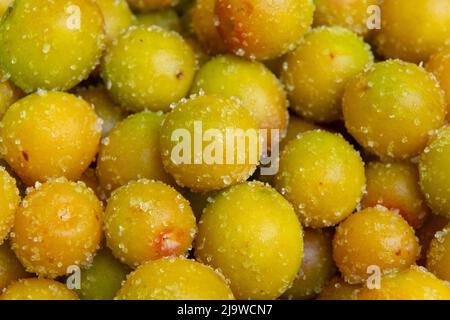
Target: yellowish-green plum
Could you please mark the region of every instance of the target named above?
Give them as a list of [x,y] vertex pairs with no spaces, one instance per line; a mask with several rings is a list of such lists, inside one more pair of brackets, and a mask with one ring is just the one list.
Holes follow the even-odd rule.
[[41,278],[31,278],[29,279],[22,279],[8,286],[4,292],[0,296],[0,300],[52,300],[50,301],[59,300],[77,300],[79,299],[76,293],[70,290],[63,284],[54,280],[52,280]]
[[316,122],[330,122],[338,120],[342,117],[342,98],[346,85],[351,78],[363,70],[369,64],[373,62],[373,56],[368,44],[352,32],[344,28],[336,27],[323,27],[315,29],[306,35],[302,40],[296,50],[288,54],[285,59],[285,64],[282,71],[282,79],[286,86],[292,104],[291,109],[300,116]]
[[105,35],[104,26],[104,19],[101,11],[94,1],[88,0],[17,0],[7,15],[3,17],[0,27],[0,66],[15,84],[27,93],[40,89],[53,90],[68,90],[87,78],[99,62],[104,48]]
[[13,282],[30,276],[17,258],[12,250],[11,250],[9,242],[4,242],[0,247],[0,293],[8,286]]
[[195,261],[181,258],[167,258],[150,262],[141,266],[135,271],[129,275],[127,279],[118,293],[116,299],[121,300],[234,300],[233,294],[227,284],[223,276],[213,269]]
[[19,205],[20,199],[19,191],[17,187],[15,179],[8,173],[4,167],[0,166],[0,233],[0,246],[7,237],[13,226],[15,217],[15,213]]
[[167,9],[163,10],[144,13],[140,13],[136,15],[137,20],[137,24],[142,26],[149,27],[155,25],[165,29],[180,32],[182,31],[181,20],[177,13],[174,9]]
[[136,22],[136,18],[131,11],[126,1],[127,0],[95,0],[102,13],[104,18],[106,37],[106,44],[108,45],[122,33],[124,32],[132,25]]
[[356,208],[363,194],[365,182],[364,164],[359,154],[342,136],[321,130],[306,131],[286,145],[280,157],[280,167],[275,179],[275,187],[288,200],[292,203],[303,224],[308,227],[319,228],[334,226],[351,214]]
[[203,262],[221,270],[230,281],[230,286],[236,298],[241,299],[274,299],[282,295],[294,280],[301,264],[303,249],[302,228],[291,205],[274,189],[259,182],[247,182],[230,188],[217,195],[212,202],[206,207],[199,223],[199,231],[195,244],[195,257]]
[[446,281],[450,281],[450,229],[448,225],[446,228],[441,231],[436,233],[433,240],[431,241],[428,253],[427,254],[427,261],[426,265],[427,269],[441,279]]
[[343,279],[339,276],[335,276],[327,285],[320,294],[317,298],[317,300],[334,300],[332,301],[341,300],[357,300],[357,295],[362,286],[349,284]]
[[171,104],[176,102],[187,94],[193,80],[196,63],[194,52],[181,36],[175,32],[166,30],[156,26],[132,26],[113,43],[107,50],[102,62],[101,76],[106,83],[106,87],[114,100],[127,110],[137,112],[146,109],[154,111],[168,111]]
[[2,118],[4,114],[11,105],[18,100],[23,97],[24,93],[12,83],[12,81],[4,79],[1,70],[0,71],[0,119]]
[[439,82],[441,88],[444,90],[447,104],[448,116],[450,113],[450,45],[441,50],[431,56],[426,65],[426,69],[434,74],[437,78]]
[[442,126],[446,118],[447,110],[443,92],[439,87],[435,77],[417,65],[397,60],[389,60],[377,63],[359,74],[348,83],[343,100],[343,112],[346,127],[351,135],[368,151],[385,160],[390,159],[402,160],[419,155],[425,147],[428,141],[430,133]]
[[296,139],[298,135],[307,131],[315,130],[320,129],[320,127],[299,117],[294,115],[290,115],[286,135],[282,140],[280,144],[280,151],[282,151],[287,144],[291,141]]

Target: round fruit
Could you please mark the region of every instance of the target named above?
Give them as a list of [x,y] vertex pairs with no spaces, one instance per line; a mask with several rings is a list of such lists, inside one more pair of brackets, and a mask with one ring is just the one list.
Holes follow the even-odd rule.
[[149,27],[155,25],[165,29],[174,31],[178,32],[182,32],[181,21],[177,13],[174,9],[166,9],[164,10],[137,14],[136,19],[137,17],[137,24],[145,27]]
[[418,155],[426,146],[430,132],[442,126],[446,116],[446,107],[444,97],[442,92],[433,76],[418,66],[397,60],[391,60],[377,63],[351,80],[348,85],[343,98],[343,111],[346,127],[350,133],[364,148],[382,158],[406,159]]
[[317,298],[317,300],[357,300],[357,295],[361,287],[360,285],[353,285],[346,283],[341,277],[337,276],[330,281],[326,287],[325,287]]
[[87,78],[98,63],[104,48],[104,21],[101,11],[94,1],[88,0],[16,0],[12,8],[3,18],[0,27],[0,66],[16,85],[28,93],[38,89],[57,90],[68,90]]
[[371,35],[371,31],[368,26],[368,22],[372,22],[370,18],[375,12],[372,12],[372,6],[378,6],[381,0],[345,0],[341,1],[329,0],[314,0],[316,9],[314,15],[314,25],[319,26],[325,25],[328,26],[332,26],[336,25],[344,27],[358,34],[367,38]]
[[282,78],[292,102],[291,109],[296,113],[310,120],[321,122],[330,122],[338,120],[342,117],[342,98],[346,85],[351,78],[364,69],[366,65],[373,62],[373,56],[369,46],[353,32],[340,27],[321,27],[310,32],[303,38],[297,49],[287,55],[285,59],[286,64],[282,72]]
[[280,296],[290,285],[295,278],[301,264],[303,249],[302,228],[290,204],[272,188],[259,182],[249,182],[232,187],[221,193],[206,207],[199,223],[199,231],[195,244],[195,256],[201,261],[221,270],[230,281],[230,285],[237,299],[274,299]]
[[219,190],[246,180],[253,174],[259,161],[259,132],[257,123],[246,109],[232,100],[213,95],[207,96],[195,96],[177,105],[167,116],[164,122],[161,135],[161,151],[164,167],[175,179],[180,186],[187,187],[196,192],[205,192]]
[[111,44],[113,40],[117,38],[132,25],[137,21],[130,9],[126,1],[127,0],[95,0],[103,15],[104,19],[106,35],[106,41],[107,45]]
[[32,278],[28,279],[22,279],[10,285],[0,297],[0,300],[78,300],[78,296],[74,292],[70,290],[63,284],[57,281],[40,278]]
[[412,6],[410,0],[388,0],[381,3],[381,29],[376,32],[375,44],[379,52],[384,56],[388,58],[398,58],[407,61],[414,62],[427,61],[429,57],[436,49],[446,44],[450,44],[450,2],[447,0],[416,0]]
[[108,249],[104,249],[97,253],[92,262],[87,268],[81,271],[81,288],[77,292],[82,300],[112,300],[120,288],[129,271],[127,267],[116,260]]
[[114,191],[108,202],[105,213],[105,231],[107,244],[117,258],[132,267],[136,267],[145,262],[169,256],[177,256],[185,254],[191,246],[196,230],[196,220],[188,201],[174,189],[160,182],[152,182],[148,180],[138,180],[120,188]]
[[289,116],[287,110],[286,95],[282,85],[278,79],[261,63],[248,61],[231,55],[215,57],[201,67],[195,78],[191,93],[217,94],[226,97],[235,97],[239,99],[241,103],[251,114],[257,121],[261,129],[268,129],[267,140],[269,146],[278,142],[271,139],[271,129],[277,129],[279,136],[284,136]]
[[368,208],[352,215],[338,226],[333,241],[333,253],[334,259],[338,267],[346,281],[351,284],[355,284],[363,282],[371,275],[369,267],[374,266],[378,267],[381,273],[385,274],[392,271],[404,269],[415,263],[417,257],[419,252],[419,244],[413,230],[401,216],[380,206],[373,208]]
[[428,270],[441,279],[446,281],[450,281],[450,226],[447,226],[445,229],[436,233],[433,240],[431,241],[427,255],[427,261],[426,266]]
[[419,165],[420,181],[421,188],[425,195],[428,204],[434,213],[450,217],[450,169],[448,165],[450,158],[450,127],[446,126],[438,131],[436,135],[431,139],[429,144],[421,156]]
[[101,241],[102,233],[102,205],[93,192],[82,183],[69,182],[63,179],[57,179],[37,186],[27,194],[16,213],[15,221],[11,236],[12,247],[22,264],[26,267],[27,271],[43,276],[52,278],[66,274],[67,268],[72,265],[84,265],[90,262]]
[[145,111],[130,116],[115,127],[107,137],[103,139],[97,162],[97,174],[99,178],[100,185],[107,191],[111,191],[133,180],[144,178],[158,180],[171,184],[173,184],[172,178],[164,171],[161,159],[159,143],[161,124],[164,118],[163,114]]
[[227,48],[218,31],[217,28],[219,21],[215,13],[215,4],[216,0],[197,0],[192,10],[192,26],[193,30],[200,42],[202,46],[207,53],[212,55],[226,52]]
[[215,13],[218,19],[217,27],[224,41],[229,49],[238,55],[261,60],[266,60],[276,58],[293,49],[298,43],[301,38],[309,29],[313,20],[314,5],[312,0],[279,0],[275,2],[271,0],[216,0],[215,5]]
[[288,144],[290,142],[295,139],[301,134],[307,131],[315,130],[320,129],[320,127],[314,124],[304,120],[294,115],[290,115],[286,134],[284,138],[282,140],[279,147],[280,151],[284,150],[284,149]]
[[76,94],[89,103],[94,107],[96,113],[103,121],[103,125],[102,136],[104,137],[108,135],[115,125],[125,118],[125,113],[121,107],[113,102],[109,95],[107,90],[102,86],[90,86],[88,87],[77,90]]
[[372,289],[364,288],[359,292],[358,297],[359,300],[450,300],[450,286],[445,282],[440,280],[424,268],[413,266],[410,268],[400,272],[387,275],[381,278],[380,289]]
[[85,101],[70,94],[59,92],[45,92],[30,95],[18,101],[9,108],[2,120],[2,125],[0,129],[3,157],[25,183],[31,185],[38,181],[42,181],[63,176],[73,180],[77,180],[93,160],[98,150],[102,127],[102,121],[96,115],[92,107]]
[[20,201],[20,197],[18,188],[17,188],[15,179],[11,177],[5,169],[5,168],[0,166],[0,246],[8,235],[10,231],[13,226],[15,214]]
[[396,162],[392,163],[370,162],[366,168],[366,175],[367,183],[366,192],[362,200],[362,204],[363,208],[373,207],[377,205],[381,205],[393,211],[397,211],[415,230],[422,226],[429,214],[429,210],[425,203],[425,199],[420,189],[419,182],[419,175],[416,165],[408,162]]
[[304,229],[303,240],[303,253],[302,264],[295,280],[292,285],[283,295],[283,298],[300,300],[311,299],[321,292],[324,287],[329,281],[336,271],[332,255],[331,237],[329,233],[323,230]]
[[426,257],[429,250],[430,243],[434,238],[436,233],[442,230],[449,224],[449,220],[446,216],[431,214],[428,218],[424,224],[417,232],[417,237],[419,238],[419,242],[421,246],[420,254],[420,258],[417,264],[425,266],[426,264]]
[[0,292],[13,282],[19,280],[19,279],[28,277],[29,275],[19,261],[10,247],[9,243],[3,243],[0,247]]
[[146,12],[149,11],[158,10],[173,6],[177,4],[179,0],[127,0],[131,7],[137,10]]
[[447,104],[447,108],[450,115],[450,46],[446,47],[446,48],[431,56],[426,65],[426,69],[434,74],[437,78],[440,84],[440,87],[444,90]]
[[177,33],[163,29],[157,26],[146,27],[142,26],[134,26],[129,28],[126,33],[121,35],[108,49],[103,59],[101,74],[112,97],[126,109],[135,112],[147,109],[155,111],[168,111],[170,104],[176,102],[187,94],[192,82],[196,65],[195,56],[190,46]]
[[275,187],[288,200],[292,203],[303,224],[308,227],[321,228],[336,225],[355,210],[362,196],[365,185],[364,164],[358,153],[342,136],[319,130],[304,132],[285,147],[281,155],[279,171],[275,178]]
[[11,105],[18,100],[23,96],[23,92],[19,89],[9,80],[3,79],[3,75],[0,69],[0,119],[2,118],[4,114]]
[[127,280],[117,295],[117,299],[122,300],[233,300],[233,295],[227,284],[221,275],[212,269],[193,260],[189,260],[180,258],[171,258],[167,259],[162,259],[150,262],[141,266],[135,271],[128,276]]

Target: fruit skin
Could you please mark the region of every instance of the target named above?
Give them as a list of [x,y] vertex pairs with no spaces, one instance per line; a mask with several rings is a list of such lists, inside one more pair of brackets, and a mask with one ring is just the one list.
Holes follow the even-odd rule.
[[126,0],[95,0],[102,13],[104,18],[106,37],[105,41],[107,45],[111,44],[113,40],[120,36],[120,34],[127,30],[131,25],[135,24],[136,18],[133,14],[128,5]]
[[111,191],[133,180],[143,178],[159,180],[169,184],[175,184],[172,178],[164,171],[162,162],[160,156],[160,145],[159,141],[161,126],[165,116],[159,113],[154,113],[149,111],[145,111],[130,116],[118,124],[102,142],[97,162],[97,173],[100,185],[107,191]]
[[141,266],[135,271],[129,275],[126,281],[118,293],[116,299],[121,300],[234,300],[233,295],[226,282],[223,277],[219,273],[208,267],[195,261],[181,258],[167,258],[150,262]]
[[274,143],[279,143],[270,138],[270,129],[278,129],[280,137],[284,136],[288,122],[289,116],[287,110],[286,94],[280,81],[261,63],[254,61],[253,62],[237,57],[228,55],[214,57],[201,67],[195,77],[191,93],[196,93],[215,94],[230,98],[234,97],[238,98],[243,106],[248,110],[258,123],[261,129],[268,129],[267,139],[269,147]]
[[102,13],[93,0],[62,0],[58,1],[46,0],[16,0],[12,9],[3,18],[0,27],[0,66],[16,85],[27,93],[40,89],[65,91],[73,87],[88,77],[98,63],[104,48],[104,21]]
[[338,276],[335,276],[327,285],[320,294],[317,298],[317,300],[356,300],[359,291],[362,287],[359,285],[354,285],[348,284],[345,280]]
[[217,27],[221,36],[229,50],[239,55],[259,60],[266,60],[278,57],[295,48],[301,38],[309,29],[312,23],[313,17],[314,5],[312,0],[281,0],[275,2],[271,0],[216,0],[215,5],[215,12],[219,22]]
[[65,275],[68,267],[72,265],[85,265],[90,262],[99,246],[102,236],[102,226],[103,214],[102,205],[93,192],[82,183],[70,182],[64,179],[59,179],[39,184],[27,194],[17,211],[11,237],[12,248],[27,271],[50,278]]
[[421,188],[430,207],[433,213],[450,217],[450,204],[448,200],[450,197],[450,169],[448,165],[450,158],[450,126],[445,126],[439,130],[431,139],[427,147],[421,155],[419,164],[420,182]]
[[96,113],[103,121],[103,125],[102,136],[104,137],[108,135],[115,125],[125,118],[126,114],[122,108],[118,105],[113,102],[104,86],[101,85],[97,86],[82,87],[76,91],[76,95],[80,97],[93,106]]
[[363,208],[374,207],[377,205],[381,205],[393,211],[397,211],[414,229],[419,229],[423,224],[427,218],[430,211],[425,203],[425,199],[420,189],[419,182],[419,176],[417,166],[409,162],[403,162],[383,163],[378,161],[369,163],[366,167],[366,175],[367,183],[366,190],[361,203]]
[[2,120],[2,127],[0,133],[2,140],[2,154],[4,158],[26,185],[32,185],[37,181],[43,182],[51,178],[66,177],[72,180],[77,180],[88,167],[97,153],[102,129],[102,121],[98,118],[93,109],[87,102],[70,94],[59,92],[46,92],[32,94],[18,101],[9,108]]
[[316,9],[314,13],[314,26],[323,26],[321,25],[331,26],[336,25],[344,27],[366,38],[370,37],[373,30],[369,30],[367,26],[366,21],[370,16],[368,12],[368,8],[373,5],[379,5],[380,0],[345,0],[341,1],[329,0],[314,0]]
[[220,193],[205,209],[198,226],[199,230],[195,245],[195,255],[198,260],[220,270],[230,281],[230,286],[236,298],[241,299],[274,299],[280,296],[290,285],[295,278],[301,264],[303,249],[302,228],[291,205],[279,194],[272,188],[259,182],[247,182],[230,188]]
[[[205,95],[203,96],[193,96],[188,100],[180,102],[167,116],[163,124],[160,141],[162,159],[165,170],[174,177],[178,185],[188,188],[195,192],[206,192],[220,190],[248,179],[254,172],[259,161],[259,127],[257,123],[246,109],[233,100],[214,95]],[[235,147],[233,151],[227,142],[226,135],[227,129],[242,130],[251,134],[255,139],[245,139],[245,151],[238,147],[238,142],[234,143]],[[215,130],[213,142],[203,142],[200,148],[195,147],[197,136],[208,132],[213,133],[210,129]],[[178,152],[178,146],[185,146],[191,151],[191,159],[175,159],[184,152]],[[214,159],[213,152],[208,152],[208,147],[214,142],[218,150],[222,149],[223,153],[220,159]],[[178,140],[172,139],[172,135],[182,132],[178,130],[184,130],[188,137],[183,136]],[[203,151],[203,158],[196,155],[192,156],[199,149]],[[234,157],[227,157],[227,151]],[[202,132],[198,129],[201,125]],[[216,137],[224,138],[223,141]],[[243,157],[240,162],[238,157]]]
[[171,30],[180,33],[182,30],[181,21],[177,13],[174,9],[167,9],[163,10],[146,13],[141,13],[136,15],[137,20],[137,24],[142,26],[149,27],[153,25],[156,25],[167,30]]
[[174,189],[162,183],[142,179],[128,184],[114,191],[108,202],[105,213],[105,232],[107,244],[117,258],[131,267],[136,267],[146,262],[169,256],[177,256],[185,254],[190,248],[196,232],[196,220],[188,201]]
[[2,245],[4,241],[7,237],[13,226],[14,222],[15,213],[19,205],[20,199],[19,191],[16,185],[15,179],[11,177],[4,167],[0,166],[0,245]]
[[412,6],[410,0],[388,0],[381,3],[381,29],[377,30],[374,43],[379,53],[387,58],[398,58],[407,61],[418,63],[422,61],[427,61],[430,55],[438,48],[446,44],[450,44],[450,3],[446,0],[416,0]]
[[331,236],[329,232],[325,230],[317,230],[306,228],[303,233],[303,253],[302,264],[296,277],[291,287],[281,296],[286,299],[304,300],[313,298],[320,293],[336,271],[332,255]]
[[150,11],[163,9],[169,7],[174,6],[180,1],[178,0],[127,0],[131,7],[136,10],[143,12],[147,12]]
[[177,102],[187,94],[193,79],[196,66],[195,56],[190,46],[177,33],[163,29],[157,26],[146,27],[142,26],[132,26],[113,43],[107,50],[102,62],[101,75],[113,99],[128,111],[137,112],[147,109],[153,111],[168,111],[171,103]]
[[114,257],[108,249],[103,249],[97,253],[92,262],[91,265],[81,271],[81,288],[77,292],[81,300],[112,300],[121,287],[122,281],[126,280],[126,275],[130,272],[129,268],[122,264],[116,259]]
[[213,55],[227,52],[227,47],[219,33],[216,25],[219,21],[215,13],[215,6],[216,0],[196,0],[192,10],[192,28],[203,48],[207,53]]
[[352,32],[341,27],[321,27],[313,30],[305,35],[297,48],[286,56],[281,77],[287,89],[288,94],[292,103],[291,110],[308,120],[319,122],[330,122],[338,120],[342,117],[342,98],[346,85],[350,79],[361,71],[369,64],[373,62],[373,56],[369,45]]
[[380,289],[373,289],[363,288],[358,295],[358,300],[450,300],[450,289],[447,283],[436,278],[433,274],[429,272],[423,267],[411,266],[410,268],[397,273],[387,275],[381,278],[381,285]]
[[279,171],[275,177],[275,187],[288,200],[292,203],[303,225],[314,228],[322,228],[336,225],[354,211],[362,196],[365,185],[364,164],[358,152],[341,136],[321,130],[307,131],[300,135],[286,146],[281,154]]
[[436,53],[431,56],[426,64],[426,69],[434,74],[437,78],[439,82],[441,87],[445,93],[446,100],[447,104],[448,116],[450,113],[450,46],[448,46]]
[[24,278],[31,276],[25,270],[11,249],[10,244],[7,242],[0,245],[0,292],[13,282],[18,280]]
[[0,119],[2,118],[4,114],[10,106],[18,100],[23,97],[24,93],[18,88],[9,80],[3,80],[3,75],[0,69]]
[[430,244],[429,249],[427,253],[427,259],[426,266],[428,270],[441,279],[446,281],[450,281],[450,225],[443,229],[443,230],[436,233]]
[[0,0],[0,18],[2,17],[5,12],[6,12],[8,8],[14,1],[15,0]]
[[422,266],[426,266],[426,257],[429,250],[430,243],[434,238],[436,233],[442,230],[449,224],[449,220],[446,216],[431,214],[428,218],[424,224],[417,232],[417,237],[419,238],[419,242],[421,246],[420,257],[417,263]]
[[343,100],[343,112],[346,127],[351,135],[368,151],[385,160],[392,159],[400,160],[418,155],[426,146],[430,132],[443,126],[446,115],[446,107],[443,94],[433,76],[418,66],[397,60],[390,60],[377,63],[355,77],[348,83]]
[[29,279],[22,279],[10,285],[0,297],[0,300],[79,300],[78,296],[72,291],[68,289],[65,285],[59,282],[52,280],[41,278],[31,278]]
[[289,142],[296,139],[300,134],[307,131],[316,130],[320,129],[320,127],[299,117],[294,115],[290,115],[286,134],[280,143],[280,151],[284,150],[285,146],[287,146]]
[[386,274],[395,270],[400,270],[405,269],[414,264],[419,252],[419,246],[417,238],[415,236],[414,231],[400,215],[380,206],[376,206],[378,207],[365,209],[352,215],[338,226],[333,241],[333,257],[342,275],[346,281],[351,284],[356,284],[361,283],[369,277],[368,266],[378,266],[382,274]]

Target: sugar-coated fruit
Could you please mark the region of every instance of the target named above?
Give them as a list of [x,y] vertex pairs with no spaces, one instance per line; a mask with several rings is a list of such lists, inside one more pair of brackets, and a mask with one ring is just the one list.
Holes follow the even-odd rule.
[[165,115],[148,111],[144,111],[130,116],[118,124],[107,137],[103,139],[99,154],[97,161],[97,173],[100,185],[107,191],[111,191],[133,180],[144,178],[154,180],[159,180],[170,184],[174,184],[173,179],[164,171],[161,159],[159,143],[161,126]]
[[0,72],[0,119],[2,118],[4,114],[11,105],[18,100],[23,97],[23,92],[18,88],[9,80],[3,79],[3,75],[1,71]]
[[88,77],[98,63],[104,47],[104,21],[102,13],[94,1],[88,0],[19,0],[14,2],[13,8],[3,18],[0,27],[0,66],[16,85],[26,92],[31,92],[38,89],[57,90],[66,90],[71,88]]
[[103,120],[102,131],[102,136],[107,136],[112,129],[113,129],[115,125],[125,118],[126,114],[123,109],[112,100],[104,86],[98,85],[100,86],[95,86],[83,87],[77,90],[75,93],[93,106],[97,115]]
[[433,75],[416,65],[398,60],[390,60],[377,63],[355,77],[348,83],[343,100],[343,111],[346,128],[353,137],[367,150],[384,159],[405,159],[418,155],[426,146],[430,133],[442,126],[446,117],[446,106],[443,93]]
[[390,0],[388,1],[383,1],[381,5],[381,29],[376,31],[375,45],[380,53],[387,58],[398,58],[407,61],[418,63],[422,61],[426,62],[431,54],[438,48],[450,43],[450,2],[447,0],[416,0],[412,6],[410,0]]
[[431,56],[426,64],[426,69],[434,74],[437,78],[439,82],[441,88],[444,90],[446,99],[447,105],[448,114],[450,114],[450,46],[448,46]]
[[361,288],[361,285],[355,285],[349,284],[343,279],[339,276],[335,276],[325,287],[317,298],[317,300],[356,300],[358,293]]
[[303,252],[302,263],[298,273],[291,287],[283,294],[283,298],[289,299],[302,300],[311,299],[318,295],[336,272],[336,270],[332,255],[331,234],[325,230],[317,230],[306,228],[303,233]]
[[419,244],[412,228],[408,224],[400,215],[380,206],[373,208],[368,208],[354,214],[349,217],[338,226],[333,241],[333,253],[334,259],[342,275],[347,282],[351,284],[363,283],[371,274],[370,266],[377,266],[382,274],[386,274],[395,270],[401,270],[407,268],[415,262],[419,252]]
[[381,278],[380,287],[379,289],[375,289],[363,288],[358,294],[358,300],[450,300],[450,288],[447,283],[439,279],[434,275],[422,267],[412,266],[410,268],[397,273],[392,273]]
[[178,258],[167,258],[150,262],[141,266],[135,271],[129,275],[127,279],[118,293],[116,299],[121,300],[234,300],[233,294],[222,275],[210,268],[193,260]]
[[70,182],[64,179],[57,179],[43,184],[39,184],[26,195],[16,213],[15,221],[11,236],[12,247],[20,261],[25,267],[27,271],[35,273],[40,276],[52,278],[65,275],[69,266],[76,265],[83,266],[91,261],[100,243],[102,236],[102,226],[103,214],[102,205],[93,192],[82,183]]
[[154,111],[168,111],[170,104],[176,102],[187,94],[192,82],[196,65],[195,56],[191,48],[177,32],[165,30],[157,26],[146,27],[142,26],[132,26],[109,47],[103,59],[101,75],[113,99],[126,109],[135,112],[147,109]]
[[214,57],[201,67],[196,76],[191,91],[193,93],[217,94],[226,97],[234,97],[238,98],[243,106],[248,110],[258,123],[260,128],[268,130],[267,141],[269,146],[273,143],[278,143],[278,141],[272,141],[270,133],[271,129],[278,129],[278,136],[284,136],[289,117],[287,110],[286,94],[280,81],[261,63],[254,61],[250,61],[237,57],[228,55]]
[[314,20],[314,26],[320,26],[324,25],[329,26],[338,25],[351,30],[356,33],[367,38],[372,34],[372,30],[368,27],[368,23],[372,22],[370,18],[374,11],[368,9],[375,5],[378,6],[381,0],[345,0],[341,1],[329,0],[314,0],[315,5]]
[[123,262],[132,267],[136,267],[146,262],[169,256],[177,256],[185,254],[190,248],[196,232],[196,220],[188,201],[174,189],[160,182],[155,182],[147,180],[139,180],[130,183],[114,191],[108,202],[105,213],[105,233],[108,247],[112,250],[113,254]]
[[448,226],[441,231],[436,232],[434,237],[429,245],[429,249],[427,253],[427,258],[426,265],[427,269],[439,278],[446,281],[450,281],[450,226]]
[[42,182],[50,178],[66,177],[72,180],[77,180],[93,160],[98,150],[102,127],[102,122],[93,109],[87,102],[68,93],[56,92],[39,92],[21,99],[11,106],[3,117],[0,132],[2,143],[2,155],[15,172],[27,185],[31,185],[38,181]]
[[195,257],[203,262],[221,270],[230,281],[230,286],[236,298],[241,299],[274,299],[280,296],[290,285],[295,278],[301,264],[303,248],[302,233],[302,228],[291,205],[274,189],[259,182],[248,182],[230,188],[217,195],[210,204],[206,207],[199,223],[199,230],[195,245]]
[[330,122],[338,120],[342,117],[342,98],[345,87],[349,80],[374,60],[369,45],[352,32],[344,28],[336,27],[323,27],[315,29],[305,35],[297,48],[286,56],[281,76],[286,86],[292,104],[291,109],[300,116],[316,122]]
[[259,60],[266,60],[278,57],[295,48],[301,38],[309,29],[313,20],[314,5],[312,0],[280,0],[275,2],[271,0],[215,0],[215,13],[217,17],[217,27],[228,49],[238,55]]
[[448,164],[450,160],[450,126],[446,126],[439,130],[435,136],[433,136],[420,158],[419,168],[420,178],[420,183],[422,190],[425,195],[428,204],[434,213],[450,217],[450,168]]
[[293,140],[295,140],[298,136],[298,135],[307,131],[315,130],[320,129],[320,127],[299,117],[294,115],[290,115],[286,133],[285,137],[281,140],[279,148],[281,152],[287,144]]
[[336,225],[355,210],[362,196],[365,185],[364,163],[358,153],[342,136],[321,130],[316,130],[303,133],[285,147],[281,155],[279,170],[275,178],[275,185],[277,189],[285,198],[291,202],[304,225],[315,228],[321,228]]
[[136,10],[144,12],[163,9],[169,7],[176,5],[179,1],[180,0],[127,0],[131,7]]
[[180,186],[188,188],[196,192],[205,192],[219,190],[246,180],[253,174],[259,161],[259,126],[247,109],[233,100],[214,95],[199,95],[180,102],[167,116],[163,124],[160,141],[161,153],[165,170],[172,175]]
[[419,265],[426,266],[426,261],[427,255],[431,241],[434,239],[435,235],[438,231],[442,231],[450,222],[448,218],[444,216],[440,215],[431,214],[421,228],[417,230],[417,237],[419,238],[419,242],[421,246],[420,257],[417,263]]
[[17,187],[15,179],[8,173],[4,167],[0,166],[0,246],[8,235],[14,223],[15,213],[19,205],[20,199],[19,191]]
[[31,276],[26,272],[24,268],[11,249],[9,243],[5,241],[0,247],[0,292],[13,282],[23,278]]
[[164,9],[166,10],[154,11],[146,13],[140,13],[136,15],[137,20],[137,24],[142,26],[149,27],[155,25],[165,29],[180,32],[182,31],[181,20],[177,13],[174,9]]
[[0,296],[0,300],[77,300],[79,299],[75,292],[71,291],[62,283],[52,280],[41,278],[32,278],[28,279],[22,279],[10,285]]
[[362,200],[362,208],[373,207],[377,205],[381,205],[391,210],[396,211],[415,229],[420,228],[427,218],[430,211],[425,202],[425,198],[420,190],[418,169],[416,165],[409,162],[402,162],[384,163],[376,161],[366,165],[366,177],[367,181],[366,192]]
[[126,275],[130,272],[129,268],[118,261],[111,253],[108,249],[103,249],[97,253],[92,262],[87,268],[81,270],[81,281],[80,279],[81,288],[77,292],[81,300],[112,300],[121,287],[122,283],[126,278]]

